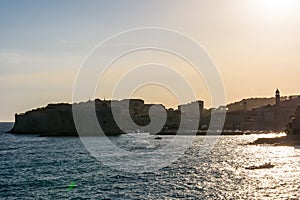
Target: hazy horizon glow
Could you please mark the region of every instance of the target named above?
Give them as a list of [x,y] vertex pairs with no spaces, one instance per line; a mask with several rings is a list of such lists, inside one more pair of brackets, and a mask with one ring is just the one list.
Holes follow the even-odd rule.
[[[223,80],[228,103],[236,101],[249,97],[274,97],[275,89],[279,88],[283,96],[300,94],[300,90],[298,86],[300,70],[300,7],[300,1],[294,0],[241,0],[181,1],[177,0],[163,1],[91,1],[87,3],[83,1],[28,1],[24,2],[4,1],[0,2],[0,76],[1,108],[0,121],[14,121],[14,113],[20,113],[30,109],[43,106],[53,102],[72,102],[72,90],[77,71],[84,58],[93,47],[110,36],[124,30],[140,27],[161,27],[177,30],[191,37],[204,47],[216,65]],[[144,98],[147,103],[160,102],[169,107],[173,106],[177,103],[173,95],[158,88],[154,89],[147,86],[136,91],[134,96]],[[191,82],[198,83],[197,97],[205,101],[205,107],[209,108],[212,104],[204,82],[194,77],[192,71],[186,70],[186,75]],[[168,55],[160,54],[170,66],[183,68],[187,65]],[[119,63],[122,69],[139,63],[128,58]],[[106,80],[105,85],[123,71],[121,70],[111,71]],[[110,97],[107,91],[97,91],[97,96],[102,99]],[[142,57],[146,62],[151,60],[146,57]]]

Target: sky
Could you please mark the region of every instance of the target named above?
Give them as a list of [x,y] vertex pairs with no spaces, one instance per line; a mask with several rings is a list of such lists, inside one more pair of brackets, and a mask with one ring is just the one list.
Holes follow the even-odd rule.
[[[214,63],[221,77],[224,87],[227,103],[250,97],[264,97],[274,96],[276,88],[280,89],[282,95],[289,95],[300,94],[299,82],[300,66],[300,0],[189,0],[185,1],[177,0],[131,0],[67,1],[59,1],[55,0],[47,1],[8,1],[0,0],[0,91],[1,95],[0,106],[0,121],[14,121],[14,114],[19,113],[51,103],[64,102],[72,102],[72,95],[74,83],[81,64],[88,54],[95,46],[109,37],[125,30],[141,27],[160,27],[178,31],[192,38],[204,48]],[[132,93],[133,97],[143,98],[149,103],[160,102],[169,107],[173,107],[178,103],[175,99],[175,95],[156,85],[137,89]],[[181,67],[187,65],[179,60],[175,62],[176,59],[162,53],[157,56],[154,52],[142,55],[125,58],[119,63],[119,67],[112,74],[121,72],[121,67],[134,65],[136,57],[151,61],[150,55],[160,57],[172,67]],[[193,75],[192,71],[186,66],[186,73],[192,84],[200,83],[196,95],[198,99],[203,99],[207,108],[211,106],[211,100],[204,79],[198,81]],[[111,98],[110,92],[98,88],[95,95],[100,98]],[[115,76],[108,74],[101,84],[107,85]],[[162,71],[159,75],[163,77],[166,72]]]

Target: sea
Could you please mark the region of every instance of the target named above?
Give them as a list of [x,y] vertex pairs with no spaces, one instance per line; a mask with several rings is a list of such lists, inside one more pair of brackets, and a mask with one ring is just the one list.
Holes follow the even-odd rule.
[[[259,137],[273,137],[278,134],[255,134],[234,136],[180,136],[180,140],[188,140],[193,137],[193,142],[177,159],[162,167],[154,170],[145,172],[124,170],[103,163],[88,150],[79,137],[39,137],[35,135],[17,135],[6,133],[13,125],[12,123],[0,123],[0,199],[300,199],[300,150],[293,147],[289,147],[265,145],[249,145],[248,143],[253,141]],[[143,134],[133,137],[131,134],[108,138],[115,144],[126,144],[127,151],[138,148],[140,153],[150,147],[144,144],[153,144],[154,138]],[[246,170],[245,166],[260,165],[270,161],[275,166],[269,169]],[[174,138],[170,136],[162,136],[160,140],[155,140],[154,144],[163,146]],[[206,147],[204,143],[208,137],[214,137],[215,144],[204,151],[199,151]],[[112,162],[117,162],[112,153],[103,151],[103,157],[111,158]],[[171,155],[173,151],[165,151],[165,157]],[[200,154],[205,151],[205,155]],[[149,157],[149,153],[144,155]]]

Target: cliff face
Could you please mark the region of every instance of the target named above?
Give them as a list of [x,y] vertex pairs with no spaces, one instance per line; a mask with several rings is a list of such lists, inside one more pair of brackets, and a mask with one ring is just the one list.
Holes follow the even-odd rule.
[[[27,134],[38,134],[48,136],[78,136],[76,128],[74,123],[71,104],[49,104],[47,107],[29,111],[23,114],[15,114],[15,122],[14,126],[10,132],[12,133]],[[96,112],[98,119],[99,123],[103,130],[106,135],[118,135],[124,132],[118,127],[113,119],[110,108],[104,107],[98,107]],[[98,134],[90,130],[86,130],[86,135],[96,135]],[[82,103],[83,109],[89,103]]]

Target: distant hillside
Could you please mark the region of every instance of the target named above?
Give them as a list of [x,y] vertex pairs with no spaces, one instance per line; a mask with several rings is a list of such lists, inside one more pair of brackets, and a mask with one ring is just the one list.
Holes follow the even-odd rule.
[[[270,104],[271,105],[275,104],[275,97],[270,97],[272,98],[254,98],[244,99],[240,101],[229,104],[227,106],[229,112],[234,111],[243,110],[243,105],[245,101],[247,104],[247,110],[251,110],[251,109],[263,106]],[[281,97],[281,101],[283,101],[287,99],[287,97]]]

